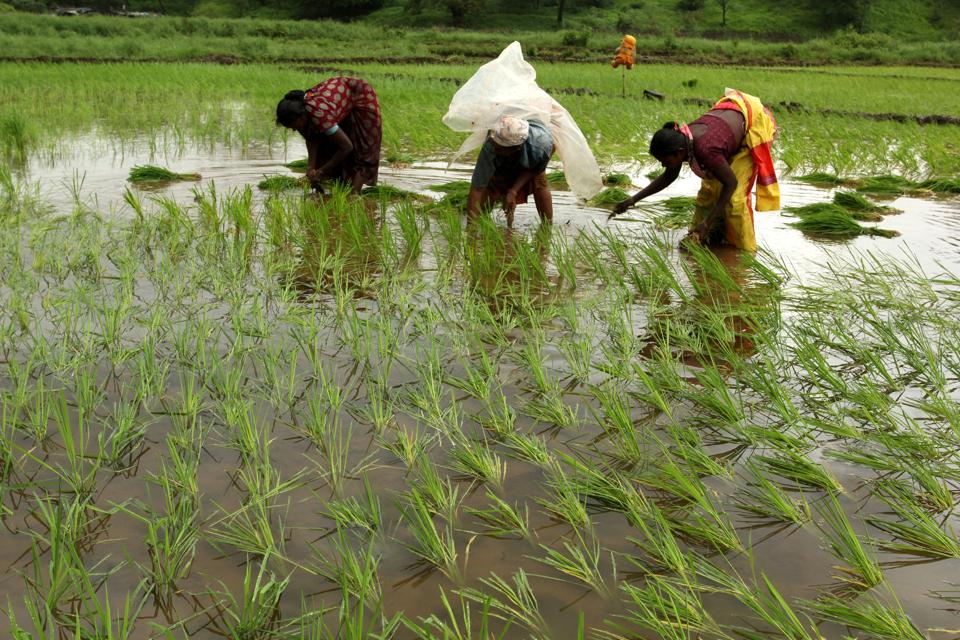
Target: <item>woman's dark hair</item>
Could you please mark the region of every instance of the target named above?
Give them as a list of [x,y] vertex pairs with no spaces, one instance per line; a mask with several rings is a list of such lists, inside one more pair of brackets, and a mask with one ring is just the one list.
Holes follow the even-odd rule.
[[650,144],[649,151],[650,155],[658,159],[672,155],[686,148],[687,143],[687,139],[685,135],[679,131],[679,126],[677,122],[669,122],[664,124],[662,128],[656,131],[652,137]]
[[276,113],[276,123],[285,127],[292,128],[298,119],[306,114],[305,101],[304,103],[305,92],[301,90],[292,90],[287,93],[282,100],[278,103]]

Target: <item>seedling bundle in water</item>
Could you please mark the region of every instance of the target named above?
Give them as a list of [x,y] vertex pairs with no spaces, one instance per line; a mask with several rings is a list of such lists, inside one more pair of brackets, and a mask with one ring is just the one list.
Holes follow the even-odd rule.
[[131,169],[128,177],[128,181],[136,183],[153,182],[194,181],[202,179],[199,173],[176,173],[162,167],[151,165],[138,165]]
[[283,175],[275,175],[271,176],[266,176],[258,184],[258,188],[262,190],[275,191],[273,192],[301,188],[304,184],[302,180],[291,176]]
[[870,216],[874,214],[860,212],[852,213],[839,205],[832,203],[815,203],[801,207],[785,209],[791,214],[801,219],[789,224],[810,235],[842,239],[852,238],[861,235],[874,235],[884,237],[894,237],[899,234],[894,231],[862,226],[855,220],[855,215],[864,216]]
[[593,206],[604,207],[611,207],[630,197],[630,194],[618,187],[612,187],[603,190],[590,200],[589,204]]
[[459,180],[443,184],[430,186],[428,189],[446,194],[440,200],[438,204],[456,209],[461,211],[466,209],[469,192],[471,186],[469,181]]

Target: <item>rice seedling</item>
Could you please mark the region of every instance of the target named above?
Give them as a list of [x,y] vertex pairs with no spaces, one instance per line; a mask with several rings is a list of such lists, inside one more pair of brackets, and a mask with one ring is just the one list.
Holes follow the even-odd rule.
[[918,629],[903,610],[899,603],[886,604],[873,595],[864,595],[852,600],[826,594],[816,601],[806,603],[807,610],[821,619],[864,632],[870,637],[880,640],[921,640],[927,636]]
[[347,498],[327,501],[321,514],[335,522],[338,529],[359,531],[369,536],[373,536],[382,530],[384,521],[379,497],[374,491],[368,476],[365,474],[363,478],[364,492],[358,497],[351,496]]
[[566,185],[566,177],[563,171],[550,171],[547,174],[547,178],[548,182],[551,186],[555,186]]
[[[564,552],[541,544],[540,549],[547,554],[543,556],[532,556],[533,559],[544,564],[565,575],[583,583],[605,598],[610,598],[613,594],[613,589],[608,585],[600,566],[601,558],[601,546],[595,536],[590,536],[590,541],[585,540],[578,532],[576,545],[563,541]],[[617,582],[616,562],[611,553],[613,583]]]
[[301,179],[286,175],[270,175],[265,177],[256,186],[261,190],[273,192],[278,192],[295,189],[302,188],[304,184]]
[[878,546],[886,551],[936,558],[960,558],[960,541],[952,527],[943,522],[938,522],[925,511],[908,489],[888,484],[881,498],[892,510],[891,514],[895,519],[879,516],[871,516],[865,519],[869,524],[892,537],[892,540],[878,541]]
[[490,615],[509,624],[515,623],[525,627],[540,638],[551,638],[550,629],[540,610],[538,601],[525,571],[521,567],[511,576],[513,584],[495,574],[479,579],[485,587],[497,595],[491,596],[476,588],[465,588],[458,593],[473,602],[490,607]]
[[746,582],[731,568],[721,568],[702,558],[697,564],[697,575],[709,582],[700,587],[702,591],[726,593],[734,597],[752,613],[767,628],[758,628],[752,622],[750,627],[739,625],[724,625],[740,637],[755,640],[771,637],[771,634],[791,640],[824,640],[809,618],[806,625],[800,618],[800,614],[794,610],[766,575],[762,575],[762,584],[755,578],[750,582]]
[[746,466],[749,474],[748,482],[742,494],[736,498],[737,505],[744,511],[764,519],[790,523],[800,527],[811,519],[811,512],[808,504],[802,496],[799,500],[793,498],[781,487],[767,478],[754,463],[748,462]]
[[626,559],[644,574],[653,573],[658,569],[670,572],[685,578],[691,570],[695,553],[682,549],[680,541],[668,519],[659,507],[638,493],[633,493],[626,511],[627,520],[642,533],[643,538],[628,537],[629,541],[637,545],[645,554],[643,558],[638,558],[628,555]]
[[469,476],[481,482],[485,482],[497,488],[501,488],[506,475],[506,464],[502,459],[489,449],[489,445],[486,441],[476,442],[463,438],[458,441],[450,451],[453,469]]
[[731,638],[712,617],[707,611],[696,586],[680,581],[674,581],[655,574],[647,577],[645,585],[641,588],[628,583],[622,583],[621,589],[627,597],[630,608],[627,613],[617,616],[617,621],[607,621],[616,631],[601,630],[602,636],[621,640],[637,637],[631,632],[632,628],[646,629],[665,640],[685,640],[691,637],[709,637],[724,640]]
[[782,450],[770,455],[764,454],[756,457],[758,466],[781,477],[791,480],[806,486],[822,489],[832,493],[843,493],[843,487],[822,465],[797,452],[789,450]]
[[329,557],[314,548],[317,559],[315,569],[318,574],[329,581],[338,585],[347,593],[366,601],[367,606],[373,606],[382,599],[378,569],[381,557],[375,551],[375,542],[371,537],[364,546],[357,549],[353,539],[348,536],[344,530],[338,527],[335,533],[326,539],[331,540],[332,552]]
[[563,400],[563,396],[558,390],[543,396],[533,398],[526,403],[522,409],[524,414],[544,424],[551,425],[559,429],[569,429],[575,427],[579,422],[577,408],[568,406]]
[[433,511],[424,495],[416,489],[411,489],[405,496],[403,501],[398,504],[401,517],[413,539],[412,543],[403,543],[407,548],[421,560],[443,572],[447,577],[455,582],[462,582],[462,572],[458,562],[458,554],[452,524],[448,519],[442,526],[438,526],[434,519]]
[[173,172],[165,168],[152,165],[139,165],[132,168],[128,176],[128,181],[135,183],[164,182],[179,181],[195,181],[201,178],[200,174],[194,173],[187,173],[183,174]]
[[847,563],[847,566],[835,566],[843,575],[837,577],[856,591],[869,589],[883,582],[884,575],[876,560],[864,548],[857,534],[836,498],[829,494],[817,512],[823,519],[825,526],[818,525],[825,537],[831,552],[837,557]]
[[522,508],[517,504],[509,504],[495,494],[487,490],[485,495],[489,502],[489,506],[485,508],[466,508],[467,512],[478,519],[485,525],[484,534],[496,537],[515,537],[523,539],[532,539],[532,531],[529,525],[529,508],[524,504]]
[[445,591],[440,589],[440,603],[442,607],[442,614],[434,613],[417,623],[405,618],[402,623],[420,638],[443,638],[447,640],[504,640],[510,631],[509,623],[497,634],[490,630],[491,616],[490,598],[480,604],[479,619],[475,618],[470,607],[471,601],[466,598],[462,594],[458,595],[459,608],[455,609]]
[[305,172],[308,166],[308,158],[304,158],[285,163],[283,166],[294,171]]
[[254,576],[254,562],[247,561],[239,598],[234,596],[226,586],[221,584],[223,591],[208,593],[217,603],[217,616],[213,621],[213,627],[227,637],[248,640],[271,637],[277,630],[280,617],[280,601],[290,581],[290,576],[281,578],[268,568],[269,556],[260,559]]
[[187,495],[184,499],[176,495],[176,487],[164,475],[160,479],[163,484],[166,509],[164,513],[154,513],[144,504],[135,509],[129,505],[121,507],[123,511],[141,522],[146,528],[145,540],[151,565],[139,567],[159,607],[165,610],[172,606],[173,597],[178,591],[177,583],[189,575],[194,558],[199,535],[199,505]]

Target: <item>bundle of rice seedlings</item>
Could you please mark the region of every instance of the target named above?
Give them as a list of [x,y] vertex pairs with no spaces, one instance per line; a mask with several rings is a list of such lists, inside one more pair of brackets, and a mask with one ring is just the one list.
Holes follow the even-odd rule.
[[901,176],[889,175],[881,175],[864,178],[860,180],[856,188],[858,192],[884,196],[899,196],[916,189],[918,185],[912,181]]
[[396,151],[392,151],[387,154],[385,158],[386,162],[389,164],[403,167],[411,165],[415,159],[412,155]]
[[609,186],[628,186],[632,184],[631,176],[621,173],[611,173],[604,176],[603,183]]
[[603,190],[595,196],[589,201],[589,205],[603,207],[611,207],[624,200],[630,197],[630,194],[618,187],[612,187]]
[[847,239],[862,235],[875,235],[885,237],[893,237],[899,234],[894,231],[865,227],[857,223],[852,214],[844,208],[832,203],[816,203],[800,207],[787,209],[792,214],[801,219],[789,225],[811,235],[839,239]]
[[872,202],[863,196],[855,192],[849,191],[839,191],[834,194],[833,203],[850,211],[871,211],[878,212],[888,209],[888,207],[883,207]]
[[308,164],[308,159],[304,158],[304,159],[297,160],[284,164],[285,167],[295,171],[301,171],[305,172],[307,168]]
[[960,194],[960,179],[952,179],[941,178],[937,179],[930,179],[920,182],[918,186],[922,188],[938,193],[943,193]]
[[273,175],[265,177],[258,184],[258,188],[262,190],[266,190],[275,192],[299,188],[302,184],[301,179],[286,175]]
[[392,201],[399,200],[409,201],[422,199],[422,196],[414,192],[404,190],[388,185],[376,185],[363,189],[361,196],[384,200],[388,200]]
[[657,205],[666,209],[668,213],[656,216],[653,221],[656,226],[666,229],[675,229],[689,227],[692,222],[695,211],[695,198],[687,196],[680,196],[670,198]]
[[566,185],[566,179],[564,171],[552,171],[546,174],[547,180],[550,185]]
[[799,181],[815,185],[827,185],[831,186],[840,185],[846,185],[851,182],[834,174],[819,172],[815,172],[795,178]]
[[449,206],[458,209],[465,209],[467,205],[467,200],[470,188],[470,182],[465,180],[459,180],[439,185],[432,185],[428,189],[444,193],[444,197],[439,201],[438,205]]
[[144,182],[169,182],[174,181],[197,180],[201,178],[200,174],[195,173],[183,174],[173,172],[165,168],[152,165],[139,165],[132,168],[128,177],[128,181],[137,183]]

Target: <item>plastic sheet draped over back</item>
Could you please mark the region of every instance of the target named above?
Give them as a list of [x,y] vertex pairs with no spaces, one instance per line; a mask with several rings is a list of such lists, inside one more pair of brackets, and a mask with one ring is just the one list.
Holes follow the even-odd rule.
[[504,114],[548,124],[569,185],[580,198],[588,199],[602,189],[601,175],[595,159],[581,131],[569,113],[555,100],[537,85],[535,69],[524,60],[519,42],[513,42],[495,59],[483,65],[455,94],[442,121],[454,131],[472,132],[461,146],[451,162],[482,145],[489,131]]

